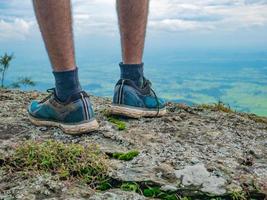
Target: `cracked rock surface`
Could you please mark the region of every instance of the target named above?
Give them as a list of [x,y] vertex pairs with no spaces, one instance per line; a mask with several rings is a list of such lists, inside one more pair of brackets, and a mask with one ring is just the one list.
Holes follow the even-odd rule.
[[[113,124],[109,122],[104,113],[111,102],[109,98],[91,97],[100,127],[99,131],[79,136],[70,136],[63,133],[60,129],[34,126],[28,121],[26,108],[30,101],[35,98],[42,99],[48,94],[35,92],[25,92],[14,90],[0,90],[0,154],[8,154],[11,148],[22,141],[29,140],[46,140],[50,139],[70,143],[78,143],[84,145],[91,143],[97,143],[103,152],[109,153],[118,152],[126,152],[130,150],[137,150],[141,153],[131,161],[123,161],[110,159],[111,177],[117,180],[139,182],[150,181],[160,186],[162,190],[172,191],[181,190],[200,192],[211,194],[222,195],[235,190],[247,190],[252,191],[257,190],[263,193],[267,193],[267,120],[263,117],[261,121],[255,120],[247,115],[233,112],[229,113],[196,107],[190,107],[180,104],[168,103],[168,112],[166,116],[160,118],[120,119],[126,123],[126,129],[121,131]],[[48,174],[25,179],[18,175],[8,176],[0,169],[0,199],[113,199],[145,199],[145,197],[136,193],[128,192],[118,189],[111,189],[104,192],[94,191],[87,187],[76,184],[67,186],[65,182],[55,181]]]

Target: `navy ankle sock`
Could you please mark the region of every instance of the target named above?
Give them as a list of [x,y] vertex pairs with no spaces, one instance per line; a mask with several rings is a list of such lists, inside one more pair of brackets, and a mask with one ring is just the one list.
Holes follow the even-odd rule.
[[72,95],[81,91],[81,88],[78,77],[78,68],[77,68],[74,70],[58,72],[53,72],[55,79],[56,91],[56,95],[60,101],[64,102],[65,101]]
[[121,79],[129,79],[135,82],[135,83],[138,87],[142,87],[143,85],[144,78],[143,71],[143,63],[139,64],[126,64],[120,63],[119,66],[120,64],[121,75]]

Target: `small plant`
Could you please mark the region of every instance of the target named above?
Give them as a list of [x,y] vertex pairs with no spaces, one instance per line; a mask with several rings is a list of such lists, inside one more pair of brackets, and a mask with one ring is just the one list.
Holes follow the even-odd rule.
[[119,131],[127,129],[126,128],[126,123],[120,120],[119,119],[112,116],[109,116],[108,119],[108,121],[115,125],[117,127]]
[[106,156],[102,153],[99,150],[96,145],[90,145],[85,147],[81,145],[77,144],[65,144],[61,142],[49,141],[42,142],[29,141],[22,144],[16,147],[14,152],[10,157],[5,158],[5,162],[4,167],[14,172],[20,171],[27,172],[33,171],[37,173],[42,172],[48,172],[52,174],[57,175],[62,179],[76,178],[80,179],[84,181],[92,187],[96,187],[107,180],[107,173],[108,169],[106,160]]
[[162,199],[167,200],[179,200],[179,199],[175,194],[163,191],[161,191],[159,187],[149,187],[151,188],[144,189],[143,194],[145,195],[143,196],[149,197]]
[[129,191],[136,192],[140,192],[141,190],[138,184],[136,183],[123,183],[120,188],[122,189],[120,190]]
[[197,107],[204,109],[208,109],[216,111],[220,111],[228,113],[232,113],[234,112],[229,105],[227,105],[221,101],[216,102],[218,103],[210,104],[202,104]]
[[264,117],[258,116],[254,114],[247,114],[246,116],[250,119],[258,123],[263,123],[267,124],[267,117]]
[[236,191],[232,191],[231,196],[232,200],[246,200],[246,198],[247,200],[246,195],[243,191],[235,190]]
[[158,187],[152,187],[150,188],[144,189],[143,194],[145,195],[143,196],[150,197],[154,197],[152,198],[158,197],[158,196],[161,192],[160,188]]
[[112,186],[107,179],[106,181],[105,179],[105,181],[102,181],[97,187],[98,190],[105,191],[113,187]]
[[3,89],[4,85],[4,81],[6,73],[10,65],[11,60],[14,58],[13,54],[9,55],[6,52],[4,55],[0,57],[0,66],[1,66],[3,67],[0,67],[1,79],[1,86]]
[[133,159],[135,157],[139,155],[139,152],[135,150],[131,150],[133,151],[130,151],[126,153],[117,152],[112,154],[112,158],[114,158],[120,160],[129,161]]

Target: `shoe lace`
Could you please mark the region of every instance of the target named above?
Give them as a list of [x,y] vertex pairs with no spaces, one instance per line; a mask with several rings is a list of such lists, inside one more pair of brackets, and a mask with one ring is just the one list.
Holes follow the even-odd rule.
[[50,94],[39,102],[39,103],[43,103],[47,101],[47,100],[51,98],[51,96],[55,94],[55,88],[51,88],[47,89],[47,92],[50,93]]
[[150,90],[153,94],[156,100],[157,106],[157,112],[155,116],[157,117],[159,115],[160,109],[160,103],[155,91],[152,89],[152,85],[151,81],[145,78],[144,77],[144,82],[145,80],[146,84],[148,84]]

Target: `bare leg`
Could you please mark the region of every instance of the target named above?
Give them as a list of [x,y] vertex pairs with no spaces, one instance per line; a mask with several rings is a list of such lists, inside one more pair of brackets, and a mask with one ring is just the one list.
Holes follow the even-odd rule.
[[35,10],[36,15],[40,28],[46,47],[53,68],[53,72],[55,79],[55,84],[56,94],[59,100],[63,102],[67,101],[69,97],[81,91],[78,76],[78,70],[76,67],[74,51],[74,47],[72,26],[71,4],[70,0],[33,0],[33,3]]
[[78,73],[78,69],[75,62],[74,44],[73,37],[72,25],[71,4],[70,0],[33,0],[36,15],[40,28],[53,69],[53,74],[55,78],[55,89],[52,90],[53,94],[41,102],[33,101],[28,109],[31,122],[36,125],[49,126],[53,126],[61,128],[65,133],[74,134],[88,133],[88,132],[96,130],[98,128],[98,124],[94,116],[93,110],[87,94],[83,92],[79,82]]
[[74,48],[73,35],[72,30],[72,26],[71,5],[70,0],[33,0],[36,15],[40,28],[43,37],[49,56],[54,71],[60,72],[61,71],[66,71],[75,69],[76,65],[75,63]]
[[146,29],[148,14],[149,0],[117,0],[117,7],[118,17],[120,29],[121,38],[122,54],[123,64],[138,64],[142,63],[144,45]]
[[[120,65],[120,78],[115,87],[113,99],[113,103],[110,108],[110,114],[121,115],[133,118],[139,118],[145,116],[163,116],[166,112],[164,101],[158,98],[155,93],[151,88],[150,82],[144,77],[142,57],[143,57],[144,46],[146,30],[148,14],[149,0],[117,0],[117,10],[121,36],[122,56],[123,61]],[[147,101],[147,97],[149,97],[149,101]]]

